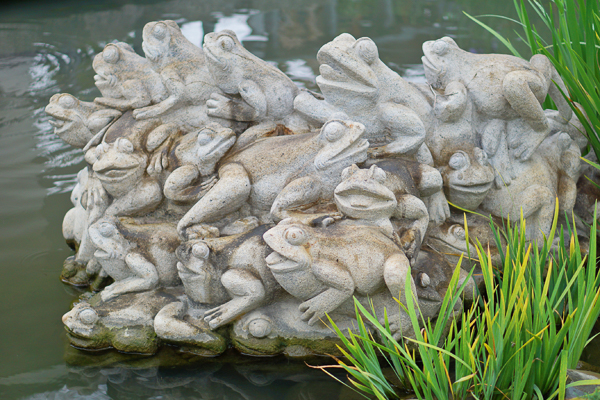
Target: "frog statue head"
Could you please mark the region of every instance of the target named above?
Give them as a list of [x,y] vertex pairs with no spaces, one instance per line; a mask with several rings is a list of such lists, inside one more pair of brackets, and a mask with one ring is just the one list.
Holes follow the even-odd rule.
[[243,80],[244,66],[248,61],[263,64],[264,62],[244,48],[234,32],[230,30],[222,30],[224,31],[208,33],[204,39],[204,48],[207,60],[207,64],[212,76],[215,78],[220,89],[229,94],[233,94],[237,93],[239,84]]
[[116,98],[121,97],[119,85],[125,81],[135,77],[149,65],[148,61],[136,53],[131,46],[126,43],[119,42],[117,43],[110,43],[105,46],[102,52],[98,53],[94,58],[92,66],[96,74],[94,77],[95,83],[103,97]]
[[342,108],[351,108],[355,105],[347,102],[359,97],[360,104],[364,103],[364,98],[369,98],[375,101],[378,95],[378,78],[372,68],[375,64],[380,63],[377,46],[370,38],[361,38],[357,40],[350,34],[344,33],[322,47],[317,54],[317,59],[320,64],[319,70],[321,75],[315,79],[328,102]]
[[92,167],[96,177],[100,180],[105,190],[114,197],[120,197],[129,191],[139,183],[145,172],[148,162],[148,157],[141,149],[136,149],[130,140],[121,136],[112,143],[108,143],[104,142],[96,147]]
[[89,338],[98,333],[101,328],[99,327],[97,323],[100,318],[98,312],[88,303],[83,301],[76,304],[71,311],[63,315],[62,320],[66,328],[69,335],[84,338]]
[[104,260],[113,260],[123,262],[128,253],[133,247],[123,236],[119,230],[116,221],[110,218],[102,218],[89,227],[89,235],[96,248],[94,255],[97,259]]
[[457,80],[456,73],[457,66],[462,65],[460,58],[469,53],[459,48],[455,41],[449,37],[444,37],[440,39],[432,41],[428,41],[423,44],[423,49],[424,55],[422,58],[426,78],[433,88],[440,89],[444,88],[451,81]]
[[205,127],[198,133],[197,140],[196,157],[198,169],[203,176],[213,173],[216,165],[224,155],[236,142],[236,136],[233,130],[224,127],[216,123],[211,123]]
[[151,61],[155,69],[162,70],[163,67],[174,62],[181,61],[194,61],[196,64],[196,68],[201,68],[204,62],[202,49],[196,46],[187,39],[182,33],[176,22],[170,20],[149,22],[144,26],[142,48],[147,59]]
[[457,150],[453,152],[447,152],[442,163],[443,167],[439,168],[444,181],[444,186],[447,198],[449,202],[455,205],[468,210],[476,210],[487,195],[493,184],[495,175],[493,169],[489,164],[485,153],[482,149],[472,146],[464,146],[461,150]]
[[355,164],[343,170],[342,177],[342,181],[336,188],[334,194],[335,201],[339,211],[350,218],[359,219],[368,219],[389,218],[393,213],[397,205],[397,201],[393,192],[384,185],[386,178],[386,173],[380,168],[374,165],[369,169],[359,169]]
[[54,133],[67,143],[75,147],[82,148],[89,142],[98,130],[88,124],[92,121],[88,120],[93,113],[102,108],[94,103],[84,102],[69,94],[65,93],[54,94],[50,99],[49,103],[44,110],[51,118],[50,123],[54,128]]
[[365,131],[365,126],[360,123],[333,119],[326,122],[321,129],[319,139],[323,146],[315,157],[314,164],[317,171],[321,171],[341,168],[340,171],[348,166],[365,161],[367,157],[367,150],[370,142],[362,137]]

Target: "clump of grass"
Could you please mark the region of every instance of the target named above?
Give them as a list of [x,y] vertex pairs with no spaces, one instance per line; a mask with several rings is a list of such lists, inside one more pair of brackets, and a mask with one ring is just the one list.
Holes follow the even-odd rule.
[[[330,318],[331,323],[344,345],[340,348],[346,359],[337,359],[338,365],[346,370],[354,388],[379,399],[398,398],[398,389],[387,380],[382,365],[389,365],[400,382],[420,399],[543,399],[564,398],[566,387],[587,384],[600,384],[600,380],[566,384],[566,369],[575,368],[585,346],[589,343],[593,325],[600,314],[600,278],[596,263],[596,221],[591,227],[589,255],[583,256],[575,230],[568,226],[570,242],[565,244],[561,228],[559,245],[551,247],[557,230],[558,210],[557,206],[551,233],[540,246],[525,241],[525,219],[515,226],[508,224],[501,230],[490,223],[503,259],[502,265],[497,269],[492,265],[490,252],[477,240],[476,248],[485,284],[486,296],[480,296],[458,319],[454,319],[445,337],[447,322],[453,315],[453,309],[467,283],[459,284],[459,261],[436,321],[423,320],[418,309],[418,302],[408,282],[405,289],[406,304],[400,305],[410,318],[413,327],[401,343],[393,339],[386,316],[384,324],[379,323],[375,312],[355,301],[358,331],[342,333]],[[502,247],[502,236],[507,246]]]
[[[519,21],[501,16],[487,15],[511,20],[523,28],[523,36],[517,32],[518,37],[529,46],[532,54],[542,54],[547,55],[561,76],[568,90],[563,96],[567,99],[573,111],[585,127],[587,137],[598,159],[600,159],[600,61],[598,53],[600,49],[600,0],[552,0],[544,3],[550,5],[546,8],[539,0],[528,0],[527,2],[544,25],[546,32],[539,31],[532,22],[524,0],[513,0],[518,14]],[[475,17],[465,14],[470,18],[497,37],[515,56],[522,57],[510,41]],[[546,41],[543,36],[550,36],[552,41]],[[581,105],[581,109],[574,103],[575,101]]]

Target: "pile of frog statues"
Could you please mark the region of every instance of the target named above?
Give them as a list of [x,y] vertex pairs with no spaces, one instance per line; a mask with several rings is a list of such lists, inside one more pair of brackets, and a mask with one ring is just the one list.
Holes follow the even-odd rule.
[[[424,318],[436,318],[460,253],[466,251],[463,210],[470,210],[469,227],[483,242],[490,234],[487,216],[500,220],[526,218],[528,240],[538,239],[549,232],[556,203],[569,215],[578,200],[578,181],[584,170],[580,156],[587,143],[582,126],[559,91],[567,89],[546,56],[536,55],[529,61],[506,55],[478,55],[461,50],[450,37],[423,43],[426,84],[409,83],[381,61],[374,40],[342,34],[318,50],[319,75],[315,80],[322,93],[299,89],[283,72],[244,49],[233,31],[207,33],[202,49],[188,41],[174,21],[148,22],[143,31],[143,58],[126,43],[110,43],[93,59],[94,79],[101,96],[88,103],[67,94],[54,94],[46,108],[56,134],[69,144],[83,150],[87,166],[79,172],[71,197],[74,207],[64,216],[63,236],[77,251],[65,263],[61,279],[74,285],[91,285],[97,290],[84,295],[63,318],[71,344],[86,349],[115,348],[123,352],[154,353],[162,343],[204,355],[218,355],[231,346],[246,354],[299,356],[335,353],[338,339],[327,323],[330,317],[342,331],[355,327],[354,298],[373,309],[383,319],[385,310],[395,337],[411,335],[412,324],[397,302],[405,302],[404,289],[410,285]],[[550,95],[559,111],[544,110],[541,104]],[[476,285],[472,278],[467,284],[466,300]],[[459,301],[454,315],[463,312]],[[105,287],[93,283],[113,281]]]

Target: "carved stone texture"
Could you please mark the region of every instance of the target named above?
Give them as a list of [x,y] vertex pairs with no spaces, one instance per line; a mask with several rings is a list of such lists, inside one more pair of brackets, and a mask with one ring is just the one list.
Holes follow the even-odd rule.
[[[339,340],[328,327],[328,316],[343,330],[357,327],[353,298],[373,309],[381,320],[386,312],[395,338],[413,335],[413,326],[395,299],[405,304],[405,287],[410,286],[424,318],[436,319],[460,254],[465,254],[462,267],[469,270],[475,255],[473,243],[467,244],[465,220],[472,235],[491,247],[493,263],[501,255],[488,224],[490,215],[496,223],[526,217],[528,240],[538,239],[550,229],[557,197],[561,213],[588,210],[599,193],[578,181],[583,172],[580,156],[587,143],[577,119],[559,94],[560,78],[545,56],[534,56],[530,62],[506,55],[477,55],[462,51],[450,37],[425,43],[423,61],[429,86],[415,85],[402,79],[379,59],[377,46],[371,39],[342,34],[319,50],[320,75],[316,80],[323,94],[301,91],[284,73],[246,50],[232,31],[208,33],[202,49],[189,42],[174,21],[149,22],[143,30],[144,59],[125,43],[110,43],[94,58],[95,81],[102,96],[87,104],[68,94],[55,94],[46,109],[58,137],[84,151],[87,166],[79,172],[71,198],[74,207],[63,218],[63,236],[77,252],[65,262],[61,279],[75,285],[92,285],[99,293],[85,295],[63,319],[73,346],[95,350],[112,347],[124,352],[153,353],[164,342],[207,357],[223,353],[229,344],[246,354],[300,356],[335,353]],[[548,93],[556,101],[559,111],[543,110],[540,105]],[[476,281],[469,281],[463,299],[472,302]],[[462,313],[462,301],[457,302],[453,317]],[[469,275],[461,269],[461,283]],[[465,217],[462,210],[476,211]]]

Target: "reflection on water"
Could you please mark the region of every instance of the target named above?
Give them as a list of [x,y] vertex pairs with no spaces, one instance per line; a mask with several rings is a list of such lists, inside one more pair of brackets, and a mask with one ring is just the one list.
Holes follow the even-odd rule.
[[[106,2],[81,1],[23,2],[2,6],[0,17],[0,211],[0,371],[0,398],[102,399],[107,398],[209,398],[253,399],[286,398],[292,399],[339,398],[342,387],[319,371],[310,370],[301,363],[299,369],[286,369],[286,360],[273,364],[278,367],[257,375],[242,368],[252,364],[218,364],[215,360],[194,371],[154,366],[149,370],[133,363],[101,368],[75,368],[63,362],[65,338],[60,318],[78,294],[77,290],[62,285],[58,279],[63,260],[71,253],[61,237],[61,221],[70,204],[69,196],[76,174],[83,166],[83,153],[65,144],[54,135],[43,109],[53,94],[66,91],[88,102],[99,94],[93,83],[92,58],[108,41],[125,41],[141,53],[142,31],[145,22],[163,19],[175,19],[192,43],[200,44],[204,34],[221,29],[232,29],[249,50],[280,68],[300,87],[316,90],[315,77],[318,73],[317,50],[343,31],[356,37],[369,36],[378,44],[381,60],[409,80],[424,82],[420,61],[422,41],[452,35],[461,47],[478,52],[502,51],[496,40],[462,15],[463,9],[472,14],[511,14],[513,2],[483,2],[476,0],[180,0],[111,0]],[[511,33],[514,27],[504,20],[495,20],[500,31]],[[319,396],[325,390],[331,397]]]

